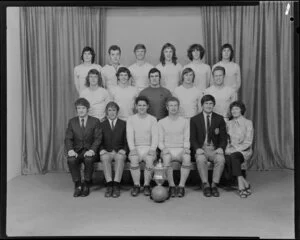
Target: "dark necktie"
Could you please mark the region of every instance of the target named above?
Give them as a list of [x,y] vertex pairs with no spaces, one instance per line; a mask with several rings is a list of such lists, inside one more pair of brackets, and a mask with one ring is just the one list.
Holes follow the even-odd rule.
[[207,115],[207,122],[206,120],[207,126],[207,143],[210,144],[211,142],[210,133],[209,135],[210,131],[209,132],[210,128],[210,115]]
[[82,117],[81,122],[81,127],[83,131],[85,129],[84,124],[84,119]]

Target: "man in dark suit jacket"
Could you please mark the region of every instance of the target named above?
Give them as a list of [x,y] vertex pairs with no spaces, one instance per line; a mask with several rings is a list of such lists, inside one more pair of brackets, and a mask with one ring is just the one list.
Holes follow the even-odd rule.
[[[225,160],[224,156],[224,152],[227,144],[227,140],[226,125],[223,116],[220,115],[213,112],[213,109],[215,105],[215,98],[211,95],[206,95],[201,98],[201,103],[203,111],[197,115],[191,118],[190,123],[190,139],[191,143],[192,151],[195,156],[196,161],[199,174],[202,181],[202,186],[203,192],[206,197],[210,197],[212,195],[219,198],[219,192],[217,186],[221,177],[224,167]],[[214,165],[213,172],[213,177],[211,187],[208,181],[208,161],[212,161]]]
[[[118,118],[119,107],[117,103],[113,102],[109,102],[106,106],[106,115],[107,119],[100,124],[101,128],[103,132],[103,136],[102,143],[100,147],[100,160],[102,161],[104,168],[104,173],[107,184],[106,192],[105,193],[105,197],[115,197],[115,198],[120,196],[120,183],[122,176],[124,168],[125,161],[127,156],[128,150],[126,135],[126,122]],[[112,181],[112,163],[113,159],[115,162],[115,172],[114,181]]]
[[[71,175],[75,185],[74,197],[82,196],[84,197],[89,195],[89,189],[91,182],[93,171],[93,167],[98,151],[101,142],[102,134],[100,126],[100,121],[96,118],[88,115],[88,110],[90,106],[89,102],[84,98],[80,98],[75,102],[75,106],[78,116],[73,118],[69,120],[68,127],[66,131],[65,142],[65,146],[67,153],[67,160]],[[83,162],[85,166],[84,173],[84,177],[85,181],[81,183],[80,167],[82,162]]]

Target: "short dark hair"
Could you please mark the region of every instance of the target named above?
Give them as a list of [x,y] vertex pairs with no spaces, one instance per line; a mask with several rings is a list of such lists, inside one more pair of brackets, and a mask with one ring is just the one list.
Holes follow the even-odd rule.
[[200,59],[202,59],[205,53],[205,50],[202,45],[198,44],[194,44],[192,45],[188,48],[187,53],[188,58],[189,58],[192,62],[193,58],[192,52],[195,50],[201,51],[200,52]]
[[148,79],[150,79],[150,74],[157,72],[159,73],[159,77],[161,80],[161,74],[160,70],[157,69],[157,68],[154,68],[150,69],[150,70],[148,74]]
[[114,108],[118,111],[116,112],[119,112],[120,108],[118,104],[116,103],[117,102],[111,101],[107,103],[105,110],[106,116],[108,112],[108,108]]
[[90,108],[90,104],[88,100],[85,98],[80,98],[76,100],[74,104],[76,109],[77,107],[78,106],[84,106],[88,109]]
[[166,102],[166,106],[168,106],[168,103],[172,101],[176,101],[178,103],[178,107],[180,105],[180,101],[177,97],[171,96],[167,98]]
[[184,79],[184,75],[187,73],[192,72],[193,74],[193,78],[192,82],[194,82],[195,78],[195,73],[192,68],[186,68],[182,71],[181,78],[181,85],[183,83]]
[[241,101],[237,100],[239,101],[235,101],[231,103],[229,107],[230,113],[231,116],[231,111],[233,107],[239,107],[241,109],[241,113],[243,116],[246,110],[245,104]]
[[170,43],[165,43],[167,44],[164,44],[161,50],[160,61],[164,67],[165,63],[164,49],[165,50],[167,48],[171,48],[173,52],[172,58],[172,62],[175,66],[177,63],[176,49],[175,46]]
[[204,103],[210,101],[212,101],[214,104],[214,106],[216,102],[214,97],[212,95],[206,94],[208,95],[204,95],[201,100],[201,105],[203,106]]
[[146,52],[146,48],[144,44],[139,44],[141,43],[137,44],[136,44],[133,51],[134,52],[139,49],[144,49]]
[[91,62],[94,63],[95,61],[95,57],[96,55],[94,49],[91,47],[87,46],[83,48],[81,56],[81,60],[84,61],[83,56],[85,51],[86,52],[90,52],[92,56],[92,58]]
[[114,51],[119,50],[119,51],[121,55],[121,48],[117,45],[111,45],[108,50],[108,54],[110,54],[111,51]]
[[97,69],[93,69],[89,70],[89,71],[86,77],[86,79],[85,86],[88,87],[90,86],[89,76],[90,74],[94,74],[98,76],[98,85],[99,87],[103,87],[103,83],[101,74],[100,73]]
[[219,70],[223,71],[224,77],[226,74],[226,72],[224,67],[218,65],[218,67],[217,65],[214,69],[213,67],[212,73],[213,75],[215,71]]
[[139,101],[145,101],[147,105],[149,105],[149,101],[148,97],[141,95],[143,96],[138,96],[135,100],[135,104],[137,105]]
[[221,62],[222,58],[222,52],[225,48],[229,48],[231,52],[230,56],[230,60],[231,62],[234,57],[234,51],[232,45],[228,43],[224,44],[223,44],[220,51],[219,59]]
[[118,81],[119,79],[120,72],[121,73],[127,73],[128,77],[129,80],[131,77],[131,73],[129,69],[125,67],[120,67],[117,71],[116,76]]

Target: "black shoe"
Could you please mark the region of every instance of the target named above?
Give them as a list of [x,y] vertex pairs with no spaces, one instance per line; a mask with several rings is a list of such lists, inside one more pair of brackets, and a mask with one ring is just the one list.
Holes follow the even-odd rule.
[[176,195],[176,187],[175,186],[171,186],[170,188],[169,186],[169,197],[175,197]]
[[89,185],[86,181],[82,184],[82,191],[81,196],[84,197],[88,196],[90,192]]
[[215,186],[211,188],[211,194],[215,197],[219,197],[220,195],[220,194],[217,187]]
[[180,197],[184,197],[185,193],[185,188],[183,187],[178,187],[177,196]]
[[151,194],[151,189],[149,185],[145,185],[144,188],[144,195],[146,196],[150,196]]
[[120,183],[116,182],[115,182],[113,186],[112,193],[112,197],[117,198],[120,196]]
[[207,197],[211,197],[212,194],[210,186],[207,184],[203,184],[202,187],[204,196]]
[[111,197],[113,192],[113,188],[111,183],[113,182],[109,182],[106,186],[105,197]]
[[135,197],[136,196],[140,193],[140,186],[138,185],[134,185],[134,186],[131,191],[131,195]]
[[77,197],[81,196],[82,188],[82,187],[80,182],[77,182],[76,181],[75,186],[73,197]]

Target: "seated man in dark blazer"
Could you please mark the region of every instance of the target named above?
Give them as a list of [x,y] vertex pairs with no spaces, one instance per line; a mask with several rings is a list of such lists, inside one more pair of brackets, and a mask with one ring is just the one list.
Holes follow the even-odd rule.
[[[102,143],[100,147],[100,160],[102,161],[104,168],[104,173],[107,184],[106,192],[105,193],[105,197],[111,197],[111,196],[116,198],[120,196],[120,182],[122,177],[124,166],[128,151],[126,136],[126,122],[118,118],[119,107],[117,103],[113,102],[109,102],[106,106],[106,115],[107,119],[100,124],[101,128],[103,132],[103,136]],[[115,162],[115,172],[114,181],[112,181],[112,163],[113,159]]]
[[[88,111],[90,107],[89,101],[84,98],[80,98],[75,102],[75,106],[78,116],[73,118],[69,120],[68,126],[66,131],[65,142],[65,146],[67,153],[67,160],[71,175],[75,185],[74,197],[82,196],[84,197],[89,195],[90,190],[89,188],[91,183],[93,171],[93,167],[98,151],[101,142],[102,136],[99,119],[88,115]],[[85,181],[81,184],[81,178],[80,169],[82,161],[85,166],[84,173],[84,177]]]
[[[224,156],[224,152],[227,144],[227,140],[226,125],[223,116],[220,115],[213,112],[213,109],[215,105],[215,98],[211,95],[204,95],[201,100],[202,112],[195,116],[191,118],[190,123],[190,139],[192,150],[196,160],[198,170],[202,183],[202,187],[204,196],[209,197],[212,195],[215,197],[219,197],[219,192],[217,186],[221,177],[224,167],[225,160]],[[211,187],[208,181],[208,161],[212,161],[214,166],[213,171],[213,177]]]

